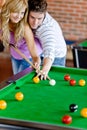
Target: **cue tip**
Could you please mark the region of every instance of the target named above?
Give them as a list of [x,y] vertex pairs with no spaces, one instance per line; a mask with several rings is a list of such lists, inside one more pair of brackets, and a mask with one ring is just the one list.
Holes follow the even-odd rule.
[[51,79],[47,74],[47,78],[50,82]]

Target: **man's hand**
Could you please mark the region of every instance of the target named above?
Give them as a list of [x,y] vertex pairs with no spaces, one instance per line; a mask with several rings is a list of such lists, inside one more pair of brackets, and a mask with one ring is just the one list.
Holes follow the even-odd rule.
[[43,65],[41,70],[36,70],[37,76],[39,76],[42,81],[43,79],[46,80],[47,78],[47,76],[52,65],[52,62],[50,58],[45,58],[43,62]]

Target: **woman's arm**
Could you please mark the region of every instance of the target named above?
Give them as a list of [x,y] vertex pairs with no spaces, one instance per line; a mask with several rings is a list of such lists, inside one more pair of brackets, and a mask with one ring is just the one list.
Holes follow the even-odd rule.
[[26,24],[24,30],[24,37],[25,39],[29,50],[32,58],[33,59],[33,63],[36,67],[37,69],[40,65],[41,61],[39,55],[38,55],[36,46],[34,41],[34,37],[32,31],[29,26],[30,25]]

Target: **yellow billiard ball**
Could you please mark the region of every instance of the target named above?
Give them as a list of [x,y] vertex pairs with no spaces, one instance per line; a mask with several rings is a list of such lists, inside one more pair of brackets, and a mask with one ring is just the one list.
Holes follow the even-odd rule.
[[80,113],[81,113],[81,116],[85,118],[87,118],[87,108],[83,108]]
[[36,75],[33,79],[34,84],[35,83],[39,83],[40,81],[39,77],[37,76]]
[[7,105],[6,101],[4,100],[0,100],[0,109],[2,110],[6,109]]
[[22,101],[24,98],[24,96],[22,92],[17,92],[15,95],[15,99],[19,101]]
[[84,79],[80,79],[79,82],[80,87],[81,86],[85,86],[86,82]]

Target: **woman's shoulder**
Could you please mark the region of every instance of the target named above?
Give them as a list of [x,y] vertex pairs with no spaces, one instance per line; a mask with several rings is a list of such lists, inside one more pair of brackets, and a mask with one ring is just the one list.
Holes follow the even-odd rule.
[[30,29],[30,27],[28,23],[25,23],[24,25],[24,29],[28,29],[26,28]]
[[24,24],[24,33],[26,33],[24,34],[29,33],[27,34],[32,33],[32,31],[28,23]]

